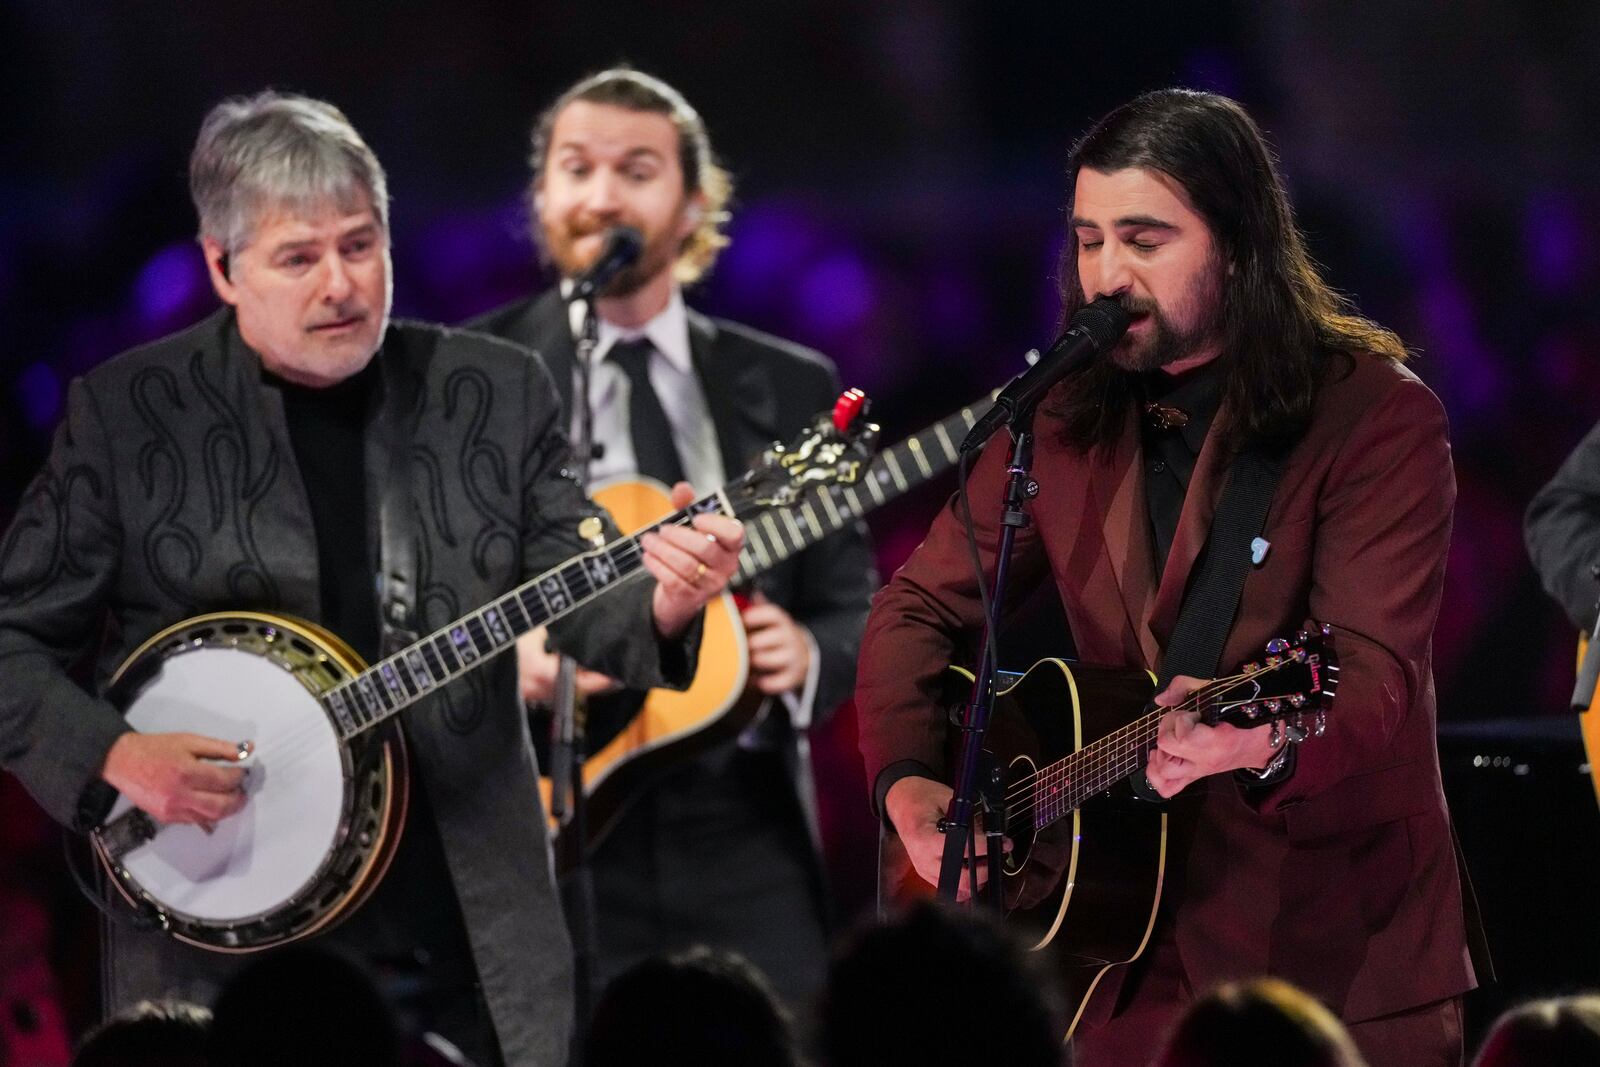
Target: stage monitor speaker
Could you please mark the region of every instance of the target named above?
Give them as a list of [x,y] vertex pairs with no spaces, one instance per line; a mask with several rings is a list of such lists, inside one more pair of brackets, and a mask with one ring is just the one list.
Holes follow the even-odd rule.
[[1441,723],[1439,730],[1440,756],[1446,794],[1482,913],[1497,979],[1467,998],[1469,1050],[1500,1011],[1530,998],[1600,989],[1600,815],[1575,716]]

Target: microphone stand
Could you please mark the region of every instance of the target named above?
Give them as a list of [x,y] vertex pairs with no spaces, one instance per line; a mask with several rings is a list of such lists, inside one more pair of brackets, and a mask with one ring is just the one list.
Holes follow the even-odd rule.
[[[592,1010],[594,963],[597,943],[593,878],[586,841],[586,799],[582,771],[586,755],[586,709],[576,690],[577,663],[569,656],[559,653],[551,729],[551,817],[571,846],[566,850],[570,858],[564,885],[574,963],[574,1032],[570,1063],[582,1065],[586,1056],[586,1032]],[[577,418],[572,440],[574,475],[581,489],[587,494],[590,465],[594,452],[590,381],[594,350],[598,342],[598,319],[593,297],[586,301],[582,326],[576,342],[577,379],[574,392]]]
[[[954,901],[966,863],[966,853],[976,840],[973,814],[980,794],[989,813],[985,821],[988,875],[983,903],[998,913],[1003,910],[1004,896],[1002,884],[1004,820],[1003,770],[983,747],[993,708],[996,665],[990,653],[1001,616],[1016,531],[1031,522],[1022,508],[1024,501],[1036,497],[1040,487],[1031,477],[1034,405],[1030,404],[1013,413],[1010,420],[1012,442],[1007,464],[1008,480],[1002,506],[1000,537],[995,559],[990,610],[985,626],[979,663],[969,699],[963,710],[961,751],[954,791],[945,818],[938,823],[945,837],[938,887],[939,898]],[[969,519],[972,502],[967,500]]]

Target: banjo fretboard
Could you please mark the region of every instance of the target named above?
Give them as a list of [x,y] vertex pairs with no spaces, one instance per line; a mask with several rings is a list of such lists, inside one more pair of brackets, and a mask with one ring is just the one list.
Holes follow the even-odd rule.
[[725,489],[717,491],[632,536],[625,537],[571,559],[539,575],[502,596],[378,662],[365,671],[323,693],[321,698],[337,723],[341,736],[347,740],[382,722],[429,693],[513,646],[518,636],[563,617],[610,588],[643,572],[642,536],[668,525],[687,525],[698,514],[721,514],[742,519]]

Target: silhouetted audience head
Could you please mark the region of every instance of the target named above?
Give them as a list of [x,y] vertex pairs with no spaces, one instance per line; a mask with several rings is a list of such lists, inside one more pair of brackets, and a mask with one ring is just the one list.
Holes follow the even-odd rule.
[[901,1064],[923,1066],[992,1063],[1015,1067],[1055,1067],[1062,1062],[1065,1029],[1051,978],[1039,956],[1029,953],[984,914],[921,902],[895,921],[859,931],[843,945],[831,965],[821,1011],[821,1049],[828,1067],[882,1067]]
[[328,951],[294,946],[259,957],[242,968],[225,984],[214,1006],[209,1048],[214,1067],[309,1067],[314,1064],[338,1064],[350,1067],[393,1067],[401,1057],[398,1022],[370,976],[354,962]]
[[1508,1011],[1495,1022],[1474,1061],[1474,1067],[1530,1067],[1540,1065],[1600,1064],[1600,995],[1590,994],[1531,1002]]
[[588,1035],[587,1064],[591,1067],[633,1067],[648,1063],[722,1064],[728,1067],[797,1067],[800,1061],[789,1020],[763,975],[743,957],[731,952],[697,947],[678,954],[648,959],[614,978],[598,1001]]
[[1247,982],[1224,984],[1193,1003],[1182,1016],[1155,1067],[1364,1067],[1364,1061],[1340,1021],[1314,998],[1286,982],[1270,977]]
[[176,1001],[144,1001],[106,1021],[87,1035],[72,1058],[72,1067],[205,1067],[207,1034],[212,1014],[203,1007]]

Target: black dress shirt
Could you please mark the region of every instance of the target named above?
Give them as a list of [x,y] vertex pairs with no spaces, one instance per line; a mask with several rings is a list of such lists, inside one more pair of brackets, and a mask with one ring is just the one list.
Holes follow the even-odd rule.
[[1159,430],[1149,416],[1141,419],[1141,437],[1145,468],[1145,495],[1154,537],[1155,561],[1158,580],[1165,567],[1194,468],[1220,403],[1221,379],[1217,360],[1176,376],[1159,371],[1143,376],[1143,400],[1184,411],[1189,419],[1183,427]]

